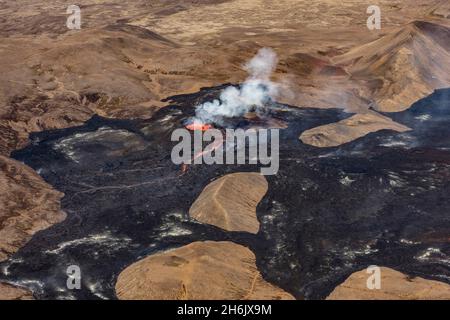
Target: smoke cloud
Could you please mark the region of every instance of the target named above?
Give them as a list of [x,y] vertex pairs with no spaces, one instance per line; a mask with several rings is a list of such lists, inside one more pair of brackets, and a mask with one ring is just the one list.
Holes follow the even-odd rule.
[[278,85],[270,80],[270,77],[275,68],[278,61],[276,53],[272,49],[266,48],[261,48],[253,58],[244,65],[244,69],[250,74],[242,85],[238,88],[232,86],[228,87],[221,92],[219,99],[196,106],[196,115],[193,119],[193,122],[204,123],[216,123],[220,124],[224,117],[234,117],[241,116],[252,110],[260,110],[265,108],[267,103],[275,99],[278,93]]

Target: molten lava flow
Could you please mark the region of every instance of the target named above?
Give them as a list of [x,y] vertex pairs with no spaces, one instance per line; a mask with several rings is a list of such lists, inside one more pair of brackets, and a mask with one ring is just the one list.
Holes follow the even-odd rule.
[[205,131],[212,128],[212,125],[208,124],[198,123],[199,122],[196,122],[186,125],[186,128],[189,130],[194,131],[198,130],[203,131]]
[[[209,153],[216,152],[219,148],[223,147],[224,139],[222,135],[220,135],[213,143],[208,145],[204,150],[195,154],[189,164],[194,163],[196,159],[203,157],[204,154]],[[181,166],[181,172],[179,176],[183,175],[187,172],[188,168],[188,164],[184,163]],[[189,129],[192,130],[201,130],[205,131],[206,129],[205,130],[201,129]],[[211,128],[213,126],[207,125]]]

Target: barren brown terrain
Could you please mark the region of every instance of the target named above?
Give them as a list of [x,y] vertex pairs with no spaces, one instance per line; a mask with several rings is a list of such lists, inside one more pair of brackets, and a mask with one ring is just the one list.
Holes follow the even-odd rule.
[[[168,104],[166,97],[197,92],[202,88],[245,81],[247,74],[241,66],[262,47],[271,47],[278,55],[278,65],[272,77],[280,86],[279,102],[302,108],[339,108],[355,114],[351,118],[307,130],[299,138],[303,143],[318,147],[338,146],[383,129],[406,132],[409,128],[390,119],[389,113],[405,110],[437,89],[450,87],[450,7],[447,0],[374,0],[371,4],[379,5],[382,11],[382,29],[367,30],[367,1],[357,0],[297,0],[193,0],[117,1],[79,0],[82,17],[81,30],[69,30],[66,26],[67,1],[2,0],[0,7],[0,260],[7,260],[36,233],[63,220],[66,214],[60,210],[61,193],[45,182],[33,169],[11,158],[11,153],[28,145],[30,133],[81,125],[96,114],[107,118],[126,119],[147,119]],[[294,298],[290,294],[264,280],[255,265],[253,252],[237,244],[212,241],[187,245],[178,249],[145,258],[124,269],[116,285],[117,296],[122,299],[188,298],[193,299],[251,299]],[[232,231],[258,232],[256,206],[267,191],[267,182],[248,174],[237,178],[226,176],[208,185],[191,208],[191,215],[199,221]],[[394,271],[388,271],[387,276],[395,278],[394,287],[376,297],[359,290],[359,277],[353,276],[329,297],[338,299],[355,298],[448,298],[448,285],[417,279],[410,283]],[[0,299],[20,299],[32,297],[25,291],[0,283]],[[403,293],[396,284],[406,290],[423,290],[416,294]],[[236,277],[229,283],[223,279],[230,276]]]
[[380,290],[371,290],[367,288],[366,283],[368,276],[366,270],[359,271],[351,275],[345,282],[340,285],[331,293],[327,299],[332,300],[446,300],[450,299],[450,285],[441,282],[426,280],[419,277],[411,279],[399,272],[389,268],[380,268],[381,280]]
[[339,122],[313,128],[302,133],[302,134],[299,138],[305,143],[319,147],[323,147],[338,146],[364,136],[369,133],[384,129],[388,129],[400,132],[404,132],[410,130],[406,126],[396,123],[389,118],[374,112],[369,112],[365,113],[360,113]]
[[193,204],[189,211],[190,216],[201,222],[214,225],[229,231],[244,231],[257,234],[259,227],[259,223],[256,216],[256,207],[259,202],[266,192],[268,187],[266,179],[258,173],[235,173],[220,178],[207,186]]
[[[1,50],[0,81],[1,125],[3,133],[0,149],[4,155],[26,143],[27,134],[34,131],[71,126],[81,123],[95,113],[109,117],[148,117],[165,103],[160,100],[172,95],[194,92],[201,87],[245,80],[245,73],[240,66],[261,47],[272,47],[279,56],[279,64],[274,77],[286,85],[280,101],[299,106],[336,107],[363,112],[372,105],[381,110],[394,111],[407,108],[413,101],[448,83],[448,44],[444,41],[448,34],[448,20],[437,14],[446,1],[376,1],[383,9],[383,26],[381,30],[369,31],[366,26],[366,4],[362,1],[317,1],[312,4],[307,1],[233,1],[157,2],[136,1],[130,4],[96,1],[82,1],[80,7],[83,13],[81,30],[67,30],[65,8],[62,1],[47,3],[3,1],[0,10],[4,18],[0,21]],[[433,59],[425,52],[436,47]],[[416,63],[408,63],[408,57],[414,57]]]
[[276,287],[266,282],[256,268],[254,255],[249,249],[231,242],[196,242],[169,252],[151,256],[137,262],[126,269],[120,274],[116,287],[117,294],[120,299],[133,300],[168,300],[172,299],[181,300],[239,300],[294,299],[291,295]]
[[31,293],[27,290],[10,285],[0,283],[0,300],[32,300],[33,298]]

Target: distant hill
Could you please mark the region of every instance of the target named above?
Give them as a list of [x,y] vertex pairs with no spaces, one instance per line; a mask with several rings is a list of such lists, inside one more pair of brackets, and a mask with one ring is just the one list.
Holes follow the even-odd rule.
[[387,35],[377,40],[351,50],[347,53],[333,58],[334,63],[345,68],[354,80],[360,79],[368,82],[373,93],[374,108],[380,111],[392,112],[406,109],[414,102],[432,93],[435,89],[450,86],[450,27],[430,22],[414,21],[396,32]]

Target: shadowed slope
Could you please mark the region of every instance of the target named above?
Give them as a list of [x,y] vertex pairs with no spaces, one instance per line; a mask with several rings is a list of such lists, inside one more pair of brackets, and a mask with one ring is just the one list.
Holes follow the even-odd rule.
[[415,21],[395,33],[389,34],[378,40],[356,48],[343,55],[333,58],[334,63],[346,67],[347,71],[352,74],[352,79],[368,81],[372,83],[372,97],[376,110],[391,112],[405,110],[414,102],[430,94],[436,89],[445,87],[450,85],[450,29],[443,25],[421,21]]

